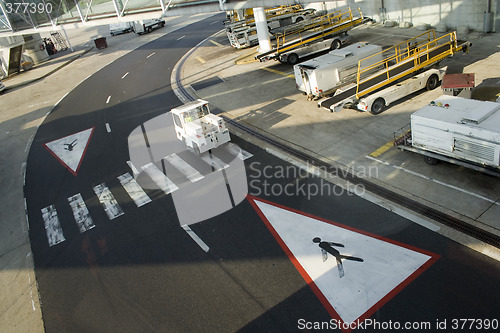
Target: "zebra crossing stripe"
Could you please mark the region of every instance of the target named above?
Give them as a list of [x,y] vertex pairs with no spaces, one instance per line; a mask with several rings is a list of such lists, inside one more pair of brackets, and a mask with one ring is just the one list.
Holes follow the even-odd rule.
[[128,172],[118,177],[121,184],[131,198],[135,203],[138,208],[152,201],[149,197],[135,180]]
[[73,212],[74,217],[77,224],[81,234],[95,227],[93,221],[80,193],[77,194],[68,198],[69,204]]
[[227,147],[228,147],[228,149],[233,155],[237,155],[238,158],[244,161],[245,160],[249,158],[253,157],[253,155],[247,151],[232,143],[229,143]]
[[41,209],[42,217],[44,221],[45,228],[49,245],[50,247],[58,244],[66,240],[65,239],[56,210],[53,204],[49,206]]
[[157,168],[155,164],[150,163],[142,167],[142,168],[147,174],[156,184],[160,189],[164,191],[164,193],[168,195],[178,189],[178,187],[161,171]]
[[139,174],[139,172],[136,167],[135,167],[131,161],[127,161],[127,163],[131,169],[134,175],[135,176]]
[[214,171],[219,171],[225,169],[229,167],[229,165],[224,162],[213,154],[207,154],[209,155],[205,155],[201,156],[202,160],[208,164],[209,165],[213,167]]
[[185,161],[180,157],[176,154],[174,153],[170,155],[169,155],[164,158],[167,162],[174,166],[177,169],[193,183],[204,178],[204,176],[197,170]]
[[124,214],[122,210],[112,193],[106,185],[103,183],[98,185],[93,188],[99,200],[103,206],[106,213],[109,219],[111,220]]

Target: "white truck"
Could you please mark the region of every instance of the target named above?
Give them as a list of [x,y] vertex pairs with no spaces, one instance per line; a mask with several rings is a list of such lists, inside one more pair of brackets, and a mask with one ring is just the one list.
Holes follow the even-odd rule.
[[363,42],[354,44],[341,49],[330,51],[329,53],[301,63],[294,66],[294,73],[297,88],[308,96],[309,100],[319,97],[325,96],[333,92],[341,85],[351,82],[356,79],[356,75],[358,68],[358,64],[359,60],[372,56],[366,65],[370,65],[376,63],[382,60],[382,47],[378,45],[374,45]]
[[349,42],[349,36],[346,32],[345,34],[338,35],[331,38],[328,38],[305,45],[288,52],[282,53],[278,56],[278,60],[282,63],[287,63],[291,65],[294,65],[298,63],[300,59],[315,54],[328,50],[334,50],[338,49]]
[[230,136],[229,131],[226,127],[224,120],[220,117],[211,113],[207,101],[199,99],[171,110],[172,115],[177,138],[185,143],[187,147],[192,148],[196,153],[200,154],[212,149],[216,148],[221,145],[230,141]]
[[[225,25],[227,35],[232,47],[239,49],[250,47],[259,43],[257,33],[257,29],[254,22],[248,24],[244,21],[237,21],[239,22],[229,23]],[[304,10],[296,10],[275,15],[267,15],[267,25],[269,30],[287,26],[296,23],[301,22],[306,20],[314,14],[314,9],[308,9]],[[273,34],[270,38],[274,38]]]
[[109,25],[110,33],[111,37],[112,36],[119,34],[127,33],[134,30],[134,27],[133,22],[121,22],[119,23],[114,23]]
[[141,34],[148,33],[152,32],[154,28],[160,28],[165,26],[165,21],[162,19],[145,19],[147,20],[134,21],[133,24],[133,29],[136,34]]
[[500,103],[469,99],[453,96],[444,95],[412,114],[409,131],[401,130],[395,133],[395,144],[398,148],[423,154],[425,162],[432,165],[441,160],[482,171],[500,177]]
[[403,81],[377,92],[368,95],[358,100],[357,105],[357,109],[361,111],[368,111],[375,115],[381,113],[385,108],[385,107],[398,100],[422,89],[432,90],[436,88],[439,84],[446,72],[446,67],[440,68],[442,69],[433,68],[413,76]]

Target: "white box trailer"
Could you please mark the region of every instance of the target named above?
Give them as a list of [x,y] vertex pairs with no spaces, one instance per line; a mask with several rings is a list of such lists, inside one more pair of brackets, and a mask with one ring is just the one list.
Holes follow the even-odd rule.
[[363,64],[367,66],[382,61],[382,47],[374,44],[364,43],[356,43],[343,48],[331,51],[327,54],[301,63],[294,66],[294,72],[297,89],[307,94],[308,98],[321,97],[333,92],[337,87],[355,80],[358,68],[358,63],[361,59],[373,56]]
[[[444,160],[484,171],[474,166],[485,167],[500,172],[500,103],[485,101],[481,101],[453,96],[443,95],[423,108],[417,111],[411,115],[411,135],[410,150],[422,153],[429,164],[434,164],[439,160]],[[455,163],[461,161],[466,163]]]
[[133,22],[120,22],[118,23],[114,23],[109,25],[110,33],[111,36],[115,36],[114,35],[126,33],[134,30],[134,27]]

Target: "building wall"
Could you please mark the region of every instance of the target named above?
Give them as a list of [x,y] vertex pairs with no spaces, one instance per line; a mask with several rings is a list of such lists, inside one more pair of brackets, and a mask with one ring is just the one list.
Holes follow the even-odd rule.
[[[479,31],[483,31],[484,23],[484,13],[487,7],[487,0],[335,0],[322,3],[316,3],[309,5],[320,10],[325,7],[329,10],[348,7],[355,8],[360,7],[364,15],[372,18],[377,22],[382,22],[386,20],[391,20],[399,23],[403,21],[410,22],[415,26],[422,24],[429,24],[432,26],[445,23],[449,28],[454,29],[465,26],[472,30]],[[499,6],[500,0],[491,0],[491,12],[495,13],[494,16],[493,29],[499,32],[500,24]],[[384,8],[383,12],[380,8]]]

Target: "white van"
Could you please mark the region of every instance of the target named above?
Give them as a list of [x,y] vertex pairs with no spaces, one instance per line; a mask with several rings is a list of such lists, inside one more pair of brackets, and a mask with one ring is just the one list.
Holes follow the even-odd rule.
[[118,23],[110,24],[109,27],[111,36],[113,36],[117,34],[127,33],[131,31],[133,31],[133,26],[132,22],[122,22]]
[[160,28],[165,26],[165,21],[162,19],[149,19],[145,20],[135,21],[133,23],[134,32],[137,34],[140,34],[152,32],[153,28]]

